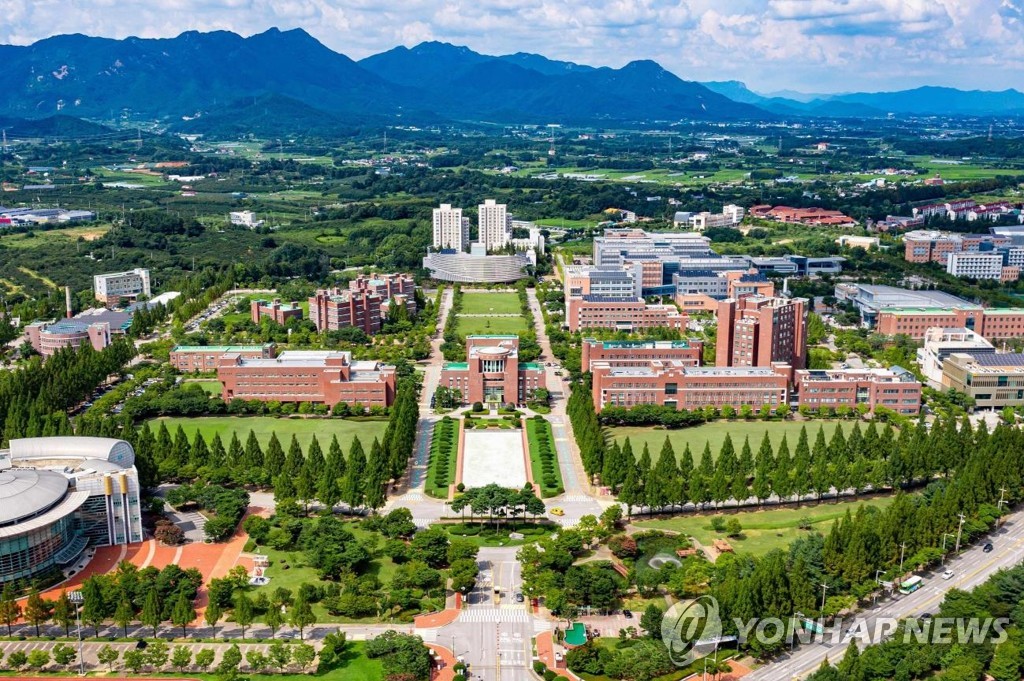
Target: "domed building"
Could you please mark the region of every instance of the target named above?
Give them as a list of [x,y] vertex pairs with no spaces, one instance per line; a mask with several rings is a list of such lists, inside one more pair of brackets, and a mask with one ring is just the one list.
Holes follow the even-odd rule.
[[33,577],[72,563],[89,547],[142,541],[140,491],[134,451],[129,443],[117,439],[85,437],[42,437],[11,440],[9,450],[0,450],[0,583]]

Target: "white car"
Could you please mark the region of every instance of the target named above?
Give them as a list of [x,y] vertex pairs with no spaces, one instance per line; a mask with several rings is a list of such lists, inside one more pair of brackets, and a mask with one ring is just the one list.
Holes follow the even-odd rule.
[[954,577],[954,573],[949,570],[947,570],[943,572],[942,577],[944,580],[948,580]]

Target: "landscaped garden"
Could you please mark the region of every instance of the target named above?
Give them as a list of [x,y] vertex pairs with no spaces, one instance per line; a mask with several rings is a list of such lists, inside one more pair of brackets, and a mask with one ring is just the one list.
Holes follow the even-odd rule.
[[455,482],[457,464],[459,435],[459,421],[446,416],[434,425],[430,448],[430,456],[425,491],[428,495],[440,498],[448,498],[449,486]]
[[245,442],[251,430],[264,448],[269,442],[271,435],[276,432],[280,442],[288,442],[293,434],[305,450],[315,434],[322,443],[330,442],[332,436],[336,436],[344,450],[348,451],[355,436],[365,443],[382,438],[387,424],[387,419],[366,418],[352,419],[328,418],[281,418],[258,416],[220,416],[216,417],[162,417],[149,421],[150,427],[155,433],[163,422],[172,434],[180,424],[189,438],[193,439],[197,429],[208,442],[217,433],[225,444],[229,442],[233,433],[238,435],[239,440]]
[[564,492],[551,426],[547,420],[540,416],[536,416],[526,421],[531,467],[533,475],[533,482],[539,485],[541,492],[541,496],[545,498],[555,496]]

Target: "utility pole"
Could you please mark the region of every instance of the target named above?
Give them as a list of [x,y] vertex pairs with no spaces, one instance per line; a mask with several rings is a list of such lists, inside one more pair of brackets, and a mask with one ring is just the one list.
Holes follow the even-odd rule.
[[951,533],[943,533],[942,544],[942,551],[944,555],[945,553],[946,539],[948,537],[952,537],[956,536]]
[[902,572],[903,574],[904,558],[905,550],[906,546],[906,542],[901,543],[900,572],[902,576]]
[[[1001,511],[1002,505],[1009,503],[1004,500],[1005,491],[1007,491],[1005,487],[999,488],[1000,494],[1000,498],[997,504],[997,509]],[[997,527],[1001,526],[1003,521],[1001,512],[997,522]]]
[[958,553],[959,551],[961,540],[962,531],[962,527],[966,519],[965,515],[962,513],[957,515],[960,520],[959,522],[957,536],[955,553]]
[[824,610],[827,590],[830,588],[826,583],[822,583],[823,592],[821,609],[822,617],[824,614]]

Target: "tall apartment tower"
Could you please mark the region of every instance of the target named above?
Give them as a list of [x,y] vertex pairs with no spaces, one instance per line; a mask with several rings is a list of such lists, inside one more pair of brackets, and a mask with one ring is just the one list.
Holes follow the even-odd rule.
[[488,252],[497,251],[507,246],[511,239],[511,221],[505,204],[498,204],[494,199],[487,199],[484,204],[478,205],[478,229],[479,233],[478,240]]
[[433,209],[433,248],[438,249],[452,249],[461,252],[465,250],[469,242],[469,225],[468,220],[463,218],[461,208],[454,208],[449,204],[441,204],[439,208]]
[[718,305],[717,318],[716,365],[721,367],[728,366],[768,367],[777,362],[788,364],[794,370],[806,368],[807,348],[806,332],[807,320],[807,300],[800,298],[791,299],[756,295],[721,300]]

